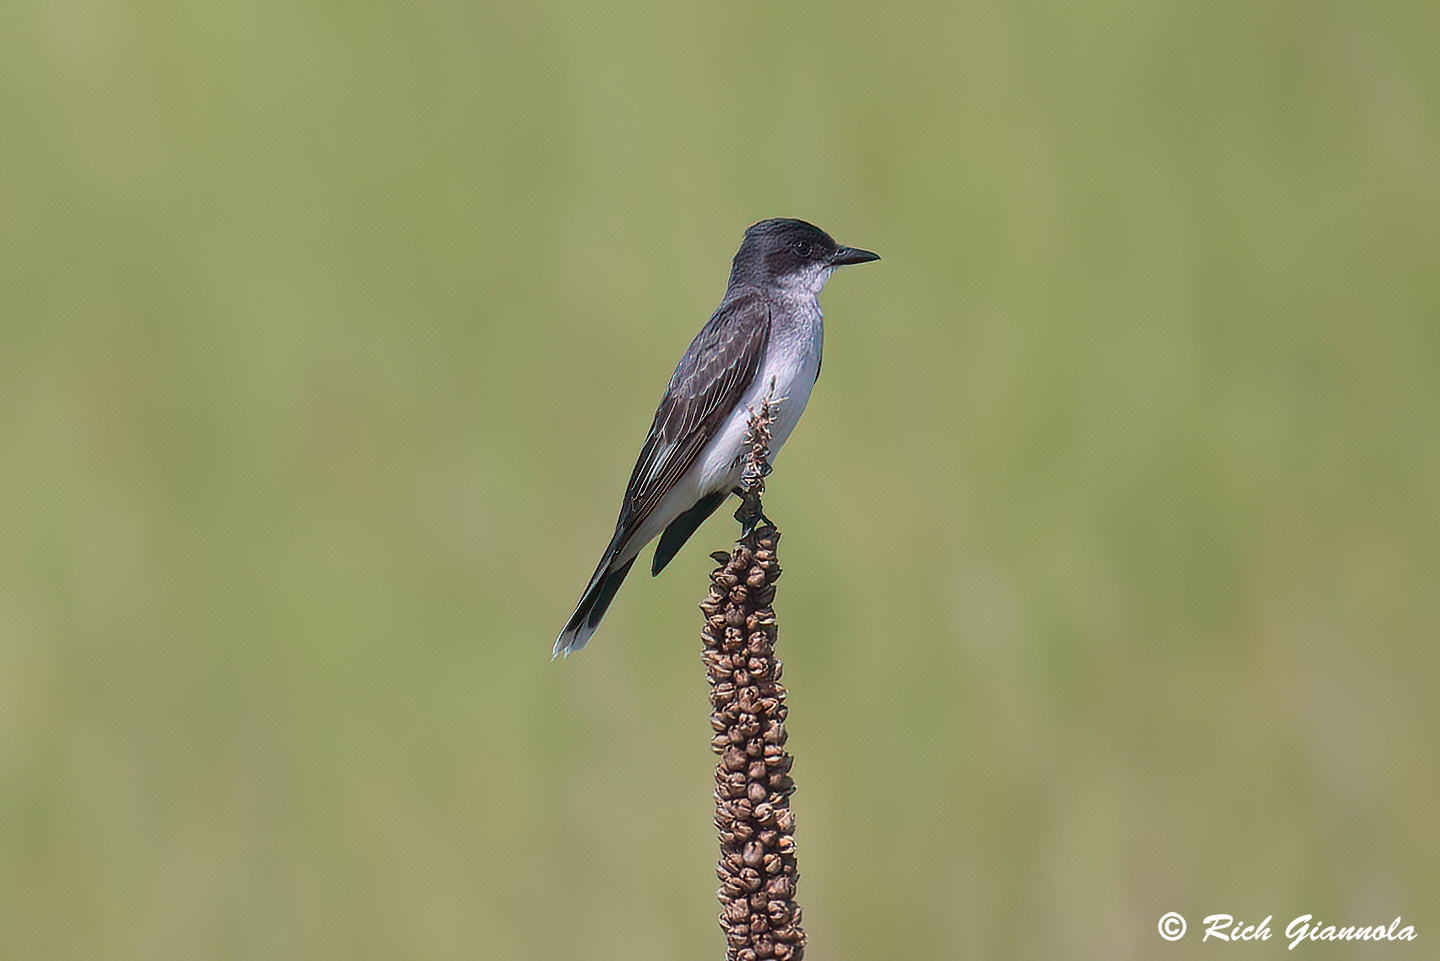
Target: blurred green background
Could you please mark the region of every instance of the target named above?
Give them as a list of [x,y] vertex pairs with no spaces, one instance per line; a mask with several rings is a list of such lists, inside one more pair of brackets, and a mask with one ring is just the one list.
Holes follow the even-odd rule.
[[[0,7],[0,958],[13,959],[718,958],[708,716],[695,606],[735,525],[720,514],[659,580],[633,576],[589,650],[560,664],[548,652],[609,535],[626,476],[673,363],[715,304],[743,227],[768,215],[802,216],[886,259],[831,281],[824,377],[770,484],[769,512],[786,531],[779,607],[791,695],[802,888],[813,958],[1130,958],[1284,954],[1283,925],[1306,912],[1338,924],[1415,923],[1417,943],[1305,948],[1314,957],[1434,957],[1440,924],[1440,9],[1432,0],[1129,3],[348,3],[15,0]],[[1275,919],[1275,940],[1241,950],[1197,943],[1203,915]],[[1172,909],[1191,921],[1185,941],[1162,943],[1155,924]]]

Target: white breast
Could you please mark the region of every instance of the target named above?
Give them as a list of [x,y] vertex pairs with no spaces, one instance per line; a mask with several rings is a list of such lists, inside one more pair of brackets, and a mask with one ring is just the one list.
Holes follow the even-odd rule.
[[736,410],[702,455],[697,486],[703,492],[735,486],[742,472],[743,438],[752,411],[758,411],[767,397],[778,414],[771,428],[770,455],[772,462],[801,417],[819,372],[823,338],[823,324],[818,302],[812,297],[807,297],[773,326],[761,368]]

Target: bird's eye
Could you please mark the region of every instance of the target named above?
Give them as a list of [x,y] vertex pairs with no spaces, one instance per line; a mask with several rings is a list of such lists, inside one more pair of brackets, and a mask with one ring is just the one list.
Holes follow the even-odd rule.
[[808,242],[800,241],[796,241],[793,246],[795,250],[801,258],[808,259],[812,253],[812,247]]

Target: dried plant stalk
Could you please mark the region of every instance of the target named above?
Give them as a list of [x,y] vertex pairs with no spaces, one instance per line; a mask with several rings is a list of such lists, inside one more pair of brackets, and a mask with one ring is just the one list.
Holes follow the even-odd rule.
[[743,504],[736,514],[746,531],[730,553],[718,552],[708,596],[700,606],[705,616],[703,657],[711,687],[713,749],[720,757],[716,772],[716,826],[719,834],[720,924],[727,938],[726,961],[798,961],[803,957],[806,938],[795,897],[798,875],[789,798],[794,789],[791,757],[785,750],[786,690],[780,682],[782,664],[774,655],[777,627],[772,604],[780,571],[775,555],[780,532],[764,517],[760,502],[773,412],[768,400],[751,420],[746,471],[742,480]]

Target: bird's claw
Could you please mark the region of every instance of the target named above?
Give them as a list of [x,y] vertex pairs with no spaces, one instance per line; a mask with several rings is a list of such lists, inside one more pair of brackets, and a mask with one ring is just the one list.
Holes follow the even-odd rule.
[[733,516],[742,526],[741,540],[751,537],[755,531],[763,527],[774,527],[773,523],[764,513],[758,499],[744,496],[741,504]]

